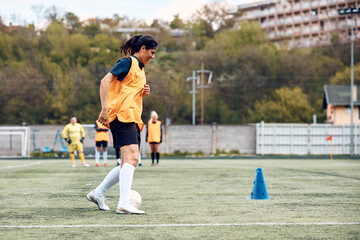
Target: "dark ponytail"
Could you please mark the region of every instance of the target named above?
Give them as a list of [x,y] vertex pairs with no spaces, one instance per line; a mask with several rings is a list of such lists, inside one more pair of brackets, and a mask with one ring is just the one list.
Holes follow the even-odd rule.
[[144,46],[147,50],[152,49],[158,47],[158,44],[154,38],[150,36],[136,35],[135,35],[126,42],[122,44],[120,48],[120,52],[124,53],[126,55],[132,55],[140,51],[141,47]]

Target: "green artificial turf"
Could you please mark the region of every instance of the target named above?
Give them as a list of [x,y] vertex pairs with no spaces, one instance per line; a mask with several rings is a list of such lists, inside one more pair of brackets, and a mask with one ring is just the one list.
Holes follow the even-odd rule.
[[[119,192],[117,184],[106,193],[106,202],[112,211],[101,211],[92,203],[86,200],[85,195],[100,183],[110,169],[116,165],[115,160],[110,160],[109,167],[93,167],[93,160],[87,160],[92,164],[90,168],[80,167],[72,168],[69,160],[0,160],[0,239],[7,239],[360,239],[360,225],[353,223],[360,222],[360,160],[342,160],[281,159],[221,160],[172,159],[162,160],[159,167],[151,167],[149,160],[143,160],[143,166],[136,169],[134,176],[133,188],[141,194],[143,199],[142,210],[146,211],[147,215],[119,215],[115,213]],[[248,200],[252,190],[256,170],[260,166],[263,171],[270,200]],[[308,225],[288,225],[290,223],[313,223]],[[201,226],[193,224],[208,224]],[[23,228],[31,226],[35,228]]]

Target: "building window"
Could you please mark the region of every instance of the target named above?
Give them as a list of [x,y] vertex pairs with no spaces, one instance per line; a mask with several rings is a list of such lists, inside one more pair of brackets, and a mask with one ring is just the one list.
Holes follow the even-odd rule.
[[320,21],[320,30],[323,31],[324,31],[324,21]]
[[317,16],[318,14],[317,10],[313,9],[312,11],[311,9],[311,15],[313,16]]
[[347,106],[346,104],[345,109],[346,114],[351,114],[351,108],[348,104]]
[[267,18],[262,17],[260,20],[261,23],[264,23],[266,19]]

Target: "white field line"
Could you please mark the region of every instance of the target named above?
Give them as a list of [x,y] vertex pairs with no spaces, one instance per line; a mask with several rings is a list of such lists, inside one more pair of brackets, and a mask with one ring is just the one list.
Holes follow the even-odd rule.
[[25,167],[29,166],[36,165],[40,164],[42,162],[37,161],[39,162],[35,162],[27,164],[20,165],[10,166],[0,168],[0,170],[3,170],[16,168]]
[[192,227],[225,226],[318,226],[341,225],[360,225],[360,222],[316,222],[312,223],[230,223],[196,224],[161,224],[139,225],[0,225],[0,228],[80,228],[89,227],[93,228],[95,227],[100,228],[109,227],[114,228],[112,227],[123,228],[138,228],[161,227]]

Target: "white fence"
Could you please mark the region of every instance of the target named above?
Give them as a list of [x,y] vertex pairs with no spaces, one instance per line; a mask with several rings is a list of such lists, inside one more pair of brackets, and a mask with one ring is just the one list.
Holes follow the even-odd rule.
[[[256,154],[263,155],[269,154],[304,155],[323,155],[330,154],[331,150],[331,144],[333,145],[332,150],[333,154],[342,155],[350,154],[350,125],[311,124],[265,124],[264,122],[256,124]],[[354,152],[357,156],[359,153],[360,141],[360,130],[358,125],[354,125]],[[330,136],[332,134],[332,141],[326,141],[326,137]]]

